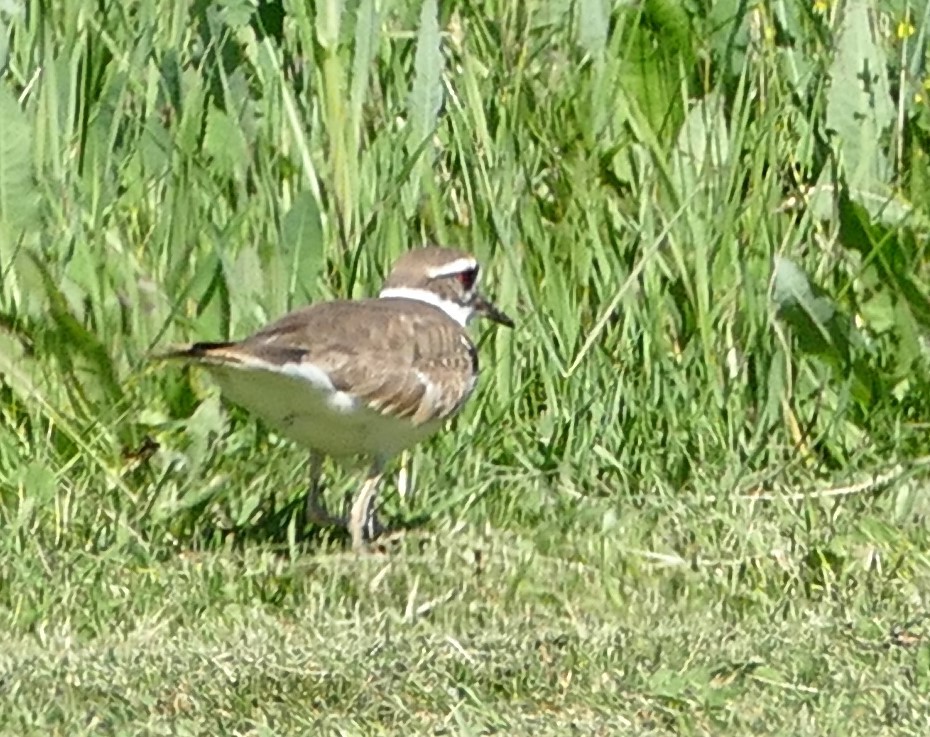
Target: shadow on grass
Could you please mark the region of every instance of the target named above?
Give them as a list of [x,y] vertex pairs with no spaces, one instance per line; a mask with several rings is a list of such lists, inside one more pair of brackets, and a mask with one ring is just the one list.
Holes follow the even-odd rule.
[[[248,522],[241,525],[222,525],[218,521],[200,520],[189,538],[196,548],[224,547],[240,550],[250,547],[267,547],[275,550],[284,557],[314,553],[323,547],[336,546],[350,549],[351,537],[347,528],[339,525],[321,525],[303,522],[303,498],[298,498],[276,509],[273,501]],[[382,519],[377,534],[370,544],[372,550],[380,550],[392,537],[426,529],[433,519],[425,513],[419,515],[386,521]]]

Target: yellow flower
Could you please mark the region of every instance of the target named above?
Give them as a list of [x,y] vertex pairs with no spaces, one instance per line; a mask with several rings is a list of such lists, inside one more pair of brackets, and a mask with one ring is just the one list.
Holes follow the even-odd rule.
[[814,11],[821,14],[826,13],[829,9],[829,0],[815,0],[813,5]]
[[899,22],[896,32],[898,38],[903,40],[913,35],[916,31],[915,27],[907,20]]

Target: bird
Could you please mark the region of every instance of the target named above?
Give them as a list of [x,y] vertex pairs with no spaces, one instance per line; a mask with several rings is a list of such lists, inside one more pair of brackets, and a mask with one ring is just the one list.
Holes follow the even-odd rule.
[[[514,321],[484,296],[479,288],[481,266],[475,257],[462,249],[427,244],[405,252],[394,263],[376,298],[326,300],[295,309],[242,340],[229,342],[198,342],[169,350],[160,358],[186,361],[205,368],[228,400],[258,417],[278,434],[309,450],[309,487],[304,500],[305,524],[347,526],[354,550],[363,550],[382,531],[375,514],[375,500],[387,465],[394,456],[436,434],[448,420],[459,413],[475,390],[479,372],[479,353],[466,328],[476,316],[513,329]],[[359,456],[369,459],[369,469],[352,503],[347,520],[329,514],[322,501],[320,487],[324,457],[341,462]]]

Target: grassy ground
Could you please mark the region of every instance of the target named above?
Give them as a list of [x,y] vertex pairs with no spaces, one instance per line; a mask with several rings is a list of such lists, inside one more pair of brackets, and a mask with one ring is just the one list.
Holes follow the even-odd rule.
[[[928,734],[930,716],[928,428],[928,139],[925,10],[911,3],[825,2],[411,2],[11,2],[0,4],[0,584],[0,734]],[[241,336],[295,305],[336,295],[370,295],[396,254],[428,240],[469,248],[486,263],[486,287],[520,323],[514,332],[479,330],[484,373],[476,397],[450,430],[398,462],[410,494],[384,493],[384,515],[411,528],[364,557],[322,533],[302,543],[292,507],[304,490],[305,455],[222,401],[205,376],[148,361],[168,343]],[[349,471],[329,469],[332,503],[359,480]]]

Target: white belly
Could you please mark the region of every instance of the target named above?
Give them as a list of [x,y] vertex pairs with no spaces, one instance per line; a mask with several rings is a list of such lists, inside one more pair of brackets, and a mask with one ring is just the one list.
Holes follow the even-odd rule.
[[299,445],[339,458],[359,454],[390,457],[434,434],[441,426],[441,422],[426,423],[417,427],[407,420],[383,416],[369,409],[349,394],[335,390],[322,372],[317,376],[302,370],[299,376],[252,368],[208,365],[208,369],[228,399],[263,419],[271,428]]

